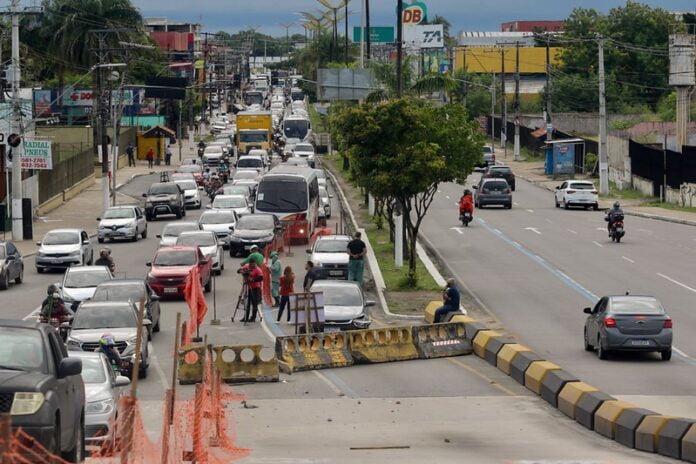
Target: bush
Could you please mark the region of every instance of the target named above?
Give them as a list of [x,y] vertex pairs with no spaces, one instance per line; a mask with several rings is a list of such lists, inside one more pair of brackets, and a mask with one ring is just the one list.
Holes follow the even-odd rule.
[[590,174],[594,173],[597,167],[598,156],[594,153],[588,153],[585,155],[584,166],[584,170],[585,172]]
[[632,127],[636,124],[633,120],[627,119],[622,119],[620,120],[616,120],[612,121],[610,128],[613,130],[624,130],[628,129]]

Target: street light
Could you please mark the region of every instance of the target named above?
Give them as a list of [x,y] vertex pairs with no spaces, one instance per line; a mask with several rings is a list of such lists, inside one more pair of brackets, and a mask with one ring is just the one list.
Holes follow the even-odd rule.
[[291,50],[289,38],[289,28],[295,25],[295,23],[290,22],[292,23],[280,23],[280,25],[286,29],[286,37],[287,51],[288,57],[290,54],[290,50]]

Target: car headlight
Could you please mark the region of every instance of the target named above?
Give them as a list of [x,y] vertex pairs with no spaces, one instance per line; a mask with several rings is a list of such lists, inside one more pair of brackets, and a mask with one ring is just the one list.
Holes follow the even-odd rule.
[[234,235],[230,235],[230,239],[231,241],[240,242],[242,239],[239,237]]
[[71,257],[79,257],[80,255],[80,251],[78,250],[73,252],[72,252],[68,255]]
[[61,297],[64,303],[70,303],[74,302],[74,300],[69,294],[63,293],[62,293]]
[[67,349],[70,350],[81,350],[81,344],[79,340],[69,337],[67,341]]
[[155,281],[156,279],[156,278],[153,274],[149,273],[147,275],[147,280],[150,281]]
[[88,402],[85,406],[85,415],[102,414],[107,414],[112,412],[114,408],[114,399],[106,399],[100,401]]
[[145,206],[148,207],[152,207],[153,205],[154,204],[150,201],[148,199],[145,203]]
[[126,344],[130,346],[131,345],[135,345],[137,341],[137,336],[133,336],[133,337],[126,339]]
[[42,406],[45,400],[43,393],[39,392],[15,392],[10,414],[13,415],[31,415],[36,413]]
[[352,321],[355,326],[360,329],[365,329],[369,327],[372,321],[370,320],[365,317],[361,319],[356,319]]

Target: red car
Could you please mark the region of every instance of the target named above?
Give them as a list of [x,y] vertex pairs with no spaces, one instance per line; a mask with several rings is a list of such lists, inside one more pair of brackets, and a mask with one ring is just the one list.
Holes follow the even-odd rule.
[[199,165],[182,165],[177,169],[176,173],[189,173],[193,174],[195,180],[198,186],[204,186],[203,168]]
[[147,277],[148,282],[157,295],[164,297],[183,298],[186,279],[192,267],[197,266],[201,279],[201,284],[207,293],[211,290],[212,263],[201,253],[198,247],[190,246],[172,246],[159,248],[152,262],[146,263],[151,269]]

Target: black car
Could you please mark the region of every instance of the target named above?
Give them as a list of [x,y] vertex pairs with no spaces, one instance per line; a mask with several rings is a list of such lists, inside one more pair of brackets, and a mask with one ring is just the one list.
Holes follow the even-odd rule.
[[23,280],[24,266],[21,254],[13,243],[9,241],[0,241],[0,290],[6,290],[9,286],[10,281],[14,280],[15,284],[20,284]]
[[503,178],[506,180],[512,191],[515,191],[515,176],[510,167],[502,165],[489,165],[483,177],[490,178]]
[[163,183],[153,183],[150,187],[147,193],[142,194],[145,199],[145,210],[146,220],[151,221],[159,215],[166,214],[174,214],[178,220],[186,215],[184,193],[180,186],[173,182],[165,182]]
[[[131,301],[138,305],[140,300],[144,298],[146,313],[146,318],[152,320],[151,332],[160,332],[160,308],[159,297],[144,279],[115,279],[99,284],[96,289],[90,301]],[[152,335],[150,332],[149,336],[151,340]]]
[[281,235],[283,228],[276,215],[268,214],[248,214],[240,217],[236,224],[230,227],[231,230],[229,250],[232,257],[245,252],[248,252],[253,245],[257,245],[261,251],[268,245],[277,242]]
[[[85,413],[85,387],[81,376],[82,360],[68,357],[66,348],[53,327],[47,324],[18,320],[0,319],[0,413],[10,415],[13,428],[20,428],[40,443],[51,453],[62,456],[70,462],[83,462],[85,455],[84,429]],[[33,460],[28,455],[27,462]]]

